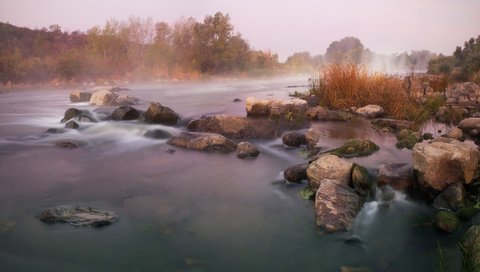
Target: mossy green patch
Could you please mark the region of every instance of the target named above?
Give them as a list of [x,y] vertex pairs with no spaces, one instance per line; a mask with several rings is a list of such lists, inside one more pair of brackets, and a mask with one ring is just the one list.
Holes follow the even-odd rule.
[[337,156],[346,158],[363,156],[367,156],[372,154],[376,152],[380,149],[376,144],[371,141],[367,140],[362,140],[354,139],[348,141],[340,147],[331,151],[330,153]]
[[439,229],[447,233],[451,233],[458,229],[461,223],[457,216],[452,212],[444,210],[442,210],[437,212],[435,220],[435,226]]
[[397,148],[402,149],[404,148],[411,149],[415,146],[415,144],[423,141],[423,137],[421,133],[417,132],[407,129],[402,129],[397,135],[397,139],[398,141],[396,145]]

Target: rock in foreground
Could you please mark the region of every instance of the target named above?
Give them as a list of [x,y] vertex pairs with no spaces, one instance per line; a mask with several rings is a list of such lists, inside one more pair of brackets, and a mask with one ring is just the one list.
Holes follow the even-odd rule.
[[456,140],[444,138],[438,138],[429,143],[422,143],[416,144],[413,150],[413,167],[418,173],[418,180],[423,187],[439,191],[443,191],[451,184],[458,182],[469,184],[476,175],[480,156],[480,152],[475,148],[465,143],[460,142]]
[[327,232],[333,232],[342,231],[350,229],[353,219],[360,210],[362,205],[360,197],[354,190],[338,181],[327,179],[321,181],[316,194],[315,203],[316,222],[317,226],[322,228]]
[[219,134],[211,133],[198,133],[184,132],[179,136],[175,136],[169,139],[167,143],[171,145],[188,149],[211,152],[219,152],[226,153],[236,151],[237,145],[228,139]]
[[41,213],[38,217],[41,220],[48,223],[66,223],[70,224],[74,226],[84,226],[99,227],[103,226],[108,225],[118,220],[118,217],[114,213],[105,211],[98,210],[90,207],[70,206],[61,206],[47,209]]

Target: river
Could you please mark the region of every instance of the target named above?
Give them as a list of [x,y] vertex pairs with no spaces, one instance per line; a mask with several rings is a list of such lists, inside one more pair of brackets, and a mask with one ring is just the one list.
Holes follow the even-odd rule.
[[[461,266],[461,254],[458,248],[458,234],[444,235],[430,225],[435,210],[425,203],[410,200],[399,192],[389,206],[383,206],[374,200],[366,203],[357,218],[352,231],[326,235],[316,229],[313,202],[301,198],[300,192],[305,185],[284,184],[282,171],[290,165],[305,162],[302,149],[285,148],[279,140],[253,140],[262,153],[254,160],[238,160],[234,154],[215,154],[178,149],[172,155],[165,140],[148,139],[142,136],[148,129],[161,128],[176,134],[186,129],[182,126],[172,127],[142,124],[136,121],[84,124],[79,131],[73,130],[63,134],[47,134],[45,129],[63,126],[59,122],[67,108],[74,107],[95,111],[95,107],[82,103],[69,103],[69,90],[43,89],[0,93],[0,223],[0,262],[2,271],[338,271],[341,266],[365,267],[373,271],[436,271],[441,260],[438,256],[440,246],[444,257],[455,270]],[[286,86],[307,84],[307,77],[290,77],[279,79],[190,83],[133,84],[127,94],[145,101],[137,107],[146,110],[149,101],[156,101],[172,108],[186,118],[200,114],[220,114],[245,115],[245,100],[248,96],[286,98],[289,92],[300,89]],[[319,123],[325,133],[322,139],[325,147],[336,147],[349,138],[371,139],[381,147],[380,151],[368,157],[351,159],[365,166],[373,173],[381,162],[411,162],[411,151],[395,149],[395,136],[380,136],[364,120],[351,123]],[[116,212],[120,218],[118,222],[103,228],[74,227],[64,224],[48,225],[35,218],[42,209],[65,204],[80,204]],[[58,148],[54,143],[62,139],[71,139],[83,142],[83,147],[71,150]],[[243,102],[233,103],[234,98],[240,98]],[[112,109],[96,111],[99,115]]]

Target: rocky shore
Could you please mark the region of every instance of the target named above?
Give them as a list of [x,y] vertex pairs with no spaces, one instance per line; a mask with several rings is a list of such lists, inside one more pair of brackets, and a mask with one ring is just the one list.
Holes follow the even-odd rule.
[[[267,99],[247,98],[245,102],[246,116],[220,115],[202,115],[186,119],[180,114],[156,101],[142,101],[132,96],[119,94],[120,90],[113,87],[100,87],[87,91],[77,91],[70,94],[71,102],[87,102],[92,105],[114,110],[100,118],[88,111],[74,108],[67,109],[61,122],[66,124],[64,129],[81,129],[84,123],[111,121],[124,122],[134,121],[149,124],[159,124],[178,127],[182,132],[176,135],[158,129],[143,136],[155,139],[166,139],[168,144],[175,148],[182,148],[206,152],[235,153],[239,159],[253,159],[261,155],[261,150],[250,142],[256,139],[270,139],[281,138],[285,147],[306,150],[309,155],[303,164],[293,165],[283,171],[286,182],[304,184],[303,197],[314,201],[314,212],[317,228],[328,233],[350,230],[364,203],[372,201],[382,201],[388,206],[392,192],[401,191],[411,198],[429,202],[438,212],[431,222],[441,232],[448,233],[457,232],[461,224],[472,225],[471,220],[479,210],[480,152],[477,145],[480,141],[480,88],[474,82],[452,85],[445,93],[446,104],[435,113],[435,122],[449,122],[446,133],[436,137],[417,129],[412,121],[391,119],[379,105],[366,105],[360,108],[337,110],[328,109],[308,102],[319,98]],[[380,132],[396,134],[398,148],[411,149],[411,161],[396,164],[387,162],[368,168],[362,166],[361,159],[354,164],[350,158],[369,157],[381,148],[371,140],[351,139],[332,149],[322,150],[322,132],[314,125],[320,122],[350,122],[357,119],[368,119],[372,127]],[[469,261],[478,265],[478,259],[474,257],[476,248],[472,241],[476,241],[478,233],[472,226],[465,243],[466,255]],[[81,148],[83,144],[67,140],[56,143],[60,148]],[[140,103],[149,105],[145,112],[136,106]],[[451,113],[460,113],[461,118],[451,119]],[[61,134],[63,130],[53,129],[48,132]],[[56,219],[75,225],[66,220]]]

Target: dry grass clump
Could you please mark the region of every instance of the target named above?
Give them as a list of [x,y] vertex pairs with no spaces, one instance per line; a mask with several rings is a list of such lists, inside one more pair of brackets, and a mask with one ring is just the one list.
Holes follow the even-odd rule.
[[327,67],[322,70],[320,76],[313,84],[312,92],[319,97],[323,105],[333,109],[343,109],[353,107],[362,107],[370,104],[374,104],[382,106],[388,116],[401,119],[413,119],[418,108],[414,101],[408,96],[415,90],[408,90],[407,85],[402,78],[396,76],[392,76],[377,72],[370,72],[364,67],[349,64],[347,65],[332,65]]

